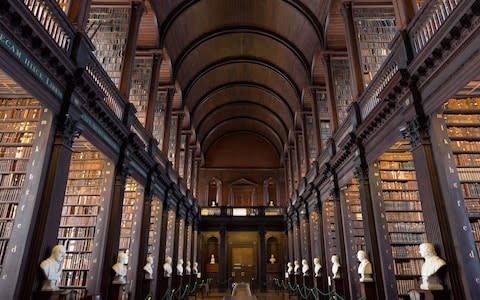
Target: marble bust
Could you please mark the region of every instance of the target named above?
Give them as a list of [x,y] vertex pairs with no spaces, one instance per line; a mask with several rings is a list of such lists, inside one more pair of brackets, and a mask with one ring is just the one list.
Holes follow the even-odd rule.
[[300,264],[298,260],[295,260],[294,263],[294,274],[296,275],[300,275],[300,268],[301,270]]
[[198,262],[194,262],[193,265],[193,266],[192,270],[193,274],[198,274]]
[[337,255],[333,255],[331,258],[332,266],[332,274],[333,278],[340,278],[340,274],[339,270],[341,265],[340,266],[339,257]]
[[146,259],[146,263],[143,269],[144,269],[145,273],[145,279],[153,279],[153,258],[150,254]]
[[322,267],[320,263],[320,259],[318,258],[314,258],[314,267],[315,277],[320,277],[321,275],[321,269]]
[[215,257],[213,253],[211,255],[210,264],[215,264]]
[[359,250],[357,253],[357,258],[360,263],[358,267],[358,273],[360,276],[360,282],[373,282],[373,280],[372,276],[373,272],[371,263],[368,259],[367,254],[364,250]]
[[57,245],[53,247],[53,248],[49,257],[41,262],[40,266],[46,279],[45,279],[41,288],[41,291],[55,291],[59,290],[57,283],[61,277],[63,266],[63,261],[66,251],[65,247],[62,245]]
[[183,276],[183,270],[184,272],[183,267],[183,259],[179,259],[177,263],[176,269],[176,271],[177,269],[176,274],[180,276]]
[[163,263],[164,277],[171,277],[173,271],[172,268],[172,258],[170,256],[166,256],[165,261],[164,265]]
[[112,283],[117,284],[125,284],[126,282],[127,266],[126,266],[128,262],[128,257],[126,253],[122,251],[120,251],[117,256],[117,263],[112,266],[112,268],[115,272],[115,275],[113,280]]
[[288,274],[292,274],[293,272],[293,266],[291,262],[288,262],[287,265],[287,272]]
[[443,286],[441,280],[438,275],[439,270],[446,265],[445,261],[437,255],[433,244],[429,243],[422,243],[419,247],[420,251],[420,255],[425,259],[421,269],[421,274],[422,282],[420,288],[424,290],[443,290]]
[[270,264],[275,264],[276,260],[276,257],[275,259],[274,254],[271,254],[271,257],[269,259]]
[[308,263],[306,259],[303,259],[302,262],[302,270],[303,276],[308,276],[309,274],[309,267]]
[[189,261],[186,262],[185,270],[185,274],[187,275],[191,275],[191,270],[192,272],[191,267],[191,262]]

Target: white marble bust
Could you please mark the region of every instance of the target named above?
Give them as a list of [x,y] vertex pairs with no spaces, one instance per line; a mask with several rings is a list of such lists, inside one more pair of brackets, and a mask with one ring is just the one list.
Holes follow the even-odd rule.
[[302,262],[302,270],[303,276],[308,276],[309,274],[309,268],[310,270],[308,263],[306,259],[303,259]]
[[215,261],[215,257],[213,253],[211,255],[210,264],[215,264],[216,262]]
[[296,275],[300,275],[300,271],[301,267],[299,262],[300,261],[296,260],[294,262],[294,274]]
[[186,262],[185,270],[185,274],[187,275],[191,275],[192,270],[191,267],[191,262],[189,261]]
[[288,262],[287,265],[287,272],[288,274],[292,274],[293,272],[293,266],[291,262]]
[[146,259],[146,263],[143,269],[144,269],[145,273],[145,279],[153,279],[153,258],[150,254]]
[[270,264],[275,264],[276,260],[275,256],[273,255],[275,254],[271,254],[271,257],[269,259]]
[[358,269],[358,273],[360,276],[360,282],[373,282],[373,280],[372,276],[373,272],[371,263],[368,259],[367,254],[364,250],[359,250],[357,253],[357,258],[360,263]]
[[128,262],[128,257],[126,253],[122,251],[120,251],[117,256],[117,263],[112,266],[112,268],[115,272],[115,275],[113,280],[112,283],[117,284],[125,284],[126,282],[127,266],[126,266]]
[[166,256],[165,261],[164,265],[163,263],[164,277],[171,277],[173,271],[172,268],[172,258],[170,256]]
[[53,247],[53,248],[49,257],[41,262],[39,267],[42,269],[43,273],[46,278],[43,283],[41,290],[44,291],[55,291],[59,290],[57,283],[61,277],[63,266],[63,261],[66,251],[65,247],[62,245],[57,245]]
[[193,274],[198,274],[198,262],[194,262],[193,265],[193,266],[192,270]]
[[339,257],[337,255],[333,255],[331,258],[332,266],[332,274],[333,278],[340,278],[340,274],[339,270],[341,265],[340,266]]
[[321,269],[322,267],[320,263],[320,259],[318,258],[314,258],[314,267],[315,277],[320,277],[321,275]]
[[443,290],[443,286],[439,277],[437,273],[439,269],[446,265],[445,261],[437,255],[433,244],[429,243],[422,243],[419,247],[421,256],[426,260],[422,266],[421,273],[422,282],[420,288],[424,290]]
[[184,272],[183,267],[183,259],[179,259],[177,263],[176,269],[176,271],[177,269],[176,274],[180,276],[183,276],[183,270]]

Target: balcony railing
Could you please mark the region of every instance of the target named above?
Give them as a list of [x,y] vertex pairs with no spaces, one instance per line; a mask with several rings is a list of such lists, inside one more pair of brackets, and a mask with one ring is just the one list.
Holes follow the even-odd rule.
[[222,206],[220,207],[201,207],[200,212],[201,216],[206,217],[214,216],[225,217],[268,217],[283,216],[286,210],[282,207],[275,207],[270,206],[266,207],[262,206],[258,207],[238,207]]

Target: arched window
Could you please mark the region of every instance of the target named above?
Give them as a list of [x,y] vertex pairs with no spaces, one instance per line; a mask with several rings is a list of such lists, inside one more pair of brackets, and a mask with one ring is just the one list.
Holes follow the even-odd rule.
[[222,185],[220,180],[214,177],[210,179],[208,186],[208,192],[207,197],[209,207],[210,206],[216,206],[221,205]]
[[276,206],[278,205],[277,200],[278,200],[277,193],[277,184],[275,180],[271,177],[270,177],[264,181],[264,195],[265,205],[268,206]]

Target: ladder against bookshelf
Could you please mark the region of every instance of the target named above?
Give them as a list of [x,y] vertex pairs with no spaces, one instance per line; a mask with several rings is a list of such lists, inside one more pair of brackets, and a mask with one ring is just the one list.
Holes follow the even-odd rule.
[[443,115],[447,130],[447,134],[450,141],[451,148],[464,200],[464,204],[472,229],[473,239],[479,256],[480,254],[480,98],[452,98],[445,103]]
[[74,143],[64,200],[61,220],[58,232],[58,243],[64,245],[67,252],[65,256],[60,287],[70,290],[74,299],[82,299],[90,292],[94,292],[94,287],[89,284],[89,276],[95,275],[98,271],[96,262],[102,254],[99,245],[103,242],[105,217],[103,211],[107,209],[106,205],[112,180],[113,168],[112,164],[100,151],[90,150],[94,147],[85,141]]
[[0,98],[0,135],[0,272],[4,275],[3,269],[7,252],[7,247],[14,231],[14,227],[18,212],[17,208],[23,201],[26,196],[24,189],[26,182],[27,170],[31,162],[32,150],[41,118],[42,108],[36,99],[28,98],[16,98],[12,99]]
[[376,173],[380,178],[381,186],[382,212],[385,216],[386,228],[388,233],[393,261],[393,270],[395,274],[397,293],[400,298],[408,298],[408,291],[418,287],[417,282],[421,275],[421,269],[423,261],[420,255],[418,245],[426,241],[425,229],[422,208],[419,195],[415,168],[412,155],[409,144],[404,142],[398,142],[388,151],[383,154],[375,165],[379,168]]

